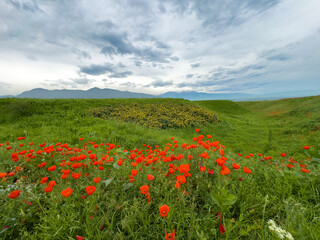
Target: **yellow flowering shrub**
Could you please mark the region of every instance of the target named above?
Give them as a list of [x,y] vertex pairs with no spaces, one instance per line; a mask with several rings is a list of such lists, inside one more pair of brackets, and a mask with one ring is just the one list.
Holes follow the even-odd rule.
[[218,118],[213,112],[203,108],[186,104],[172,104],[168,103],[150,104],[143,104],[131,103],[129,104],[120,104],[101,107],[91,110],[92,116],[100,118],[114,120],[118,120],[126,122],[130,122],[145,126],[152,128],[179,128],[189,126],[193,126],[201,124],[205,125],[207,123],[218,122]]

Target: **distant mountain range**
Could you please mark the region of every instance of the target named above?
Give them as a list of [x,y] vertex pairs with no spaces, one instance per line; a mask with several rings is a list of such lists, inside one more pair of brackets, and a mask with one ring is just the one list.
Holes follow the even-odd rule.
[[270,94],[264,94],[260,95],[256,94],[238,93],[207,93],[191,91],[173,92],[167,92],[163,94],[159,95],[155,95],[131,92],[127,91],[123,91],[111,89],[107,89],[94,88],[87,90],[51,90],[39,88],[37,88],[27,91],[15,96],[8,95],[4,96],[0,96],[0,98],[9,98],[13,97],[20,98],[29,98],[52,99],[67,99],[74,98],[72,99],[86,98],[95,99],[112,98],[182,98],[190,100],[222,100],[243,101],[266,100],[272,100],[286,98],[303,97],[305,96],[320,95],[320,90],[308,91],[298,91],[278,92]]

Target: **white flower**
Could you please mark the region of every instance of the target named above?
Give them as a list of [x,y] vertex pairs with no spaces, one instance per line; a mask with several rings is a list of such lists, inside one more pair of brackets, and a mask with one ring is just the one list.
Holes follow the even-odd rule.
[[270,219],[271,220],[268,220],[269,229],[273,232],[281,239],[285,239],[294,240],[294,239],[290,233],[284,230],[278,226],[276,224],[274,220]]

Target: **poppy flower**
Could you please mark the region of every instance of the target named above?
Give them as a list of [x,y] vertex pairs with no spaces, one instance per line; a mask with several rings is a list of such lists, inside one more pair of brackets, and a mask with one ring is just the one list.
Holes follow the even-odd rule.
[[220,223],[219,228],[220,233],[223,234],[225,233],[225,231],[224,227],[222,223]]
[[234,169],[239,169],[240,167],[241,166],[235,163],[233,163],[232,166]]
[[148,174],[147,178],[150,182],[151,181],[154,179],[154,176],[150,174]]
[[224,165],[221,169],[221,170],[220,174],[223,175],[228,175],[230,173],[230,169],[225,166]]
[[40,184],[43,184],[47,182],[48,178],[49,177],[43,177],[40,182]]
[[249,168],[245,167],[244,166],[243,171],[248,174],[252,172],[251,171]]
[[100,177],[96,177],[93,181],[96,183],[98,183],[102,180],[101,179]]
[[47,185],[52,187],[56,185],[56,183],[53,179],[53,181],[51,181],[48,183],[49,184]]
[[43,190],[47,193],[50,192],[53,190],[53,187],[49,185]]
[[306,173],[310,173],[310,170],[306,169],[301,169],[301,171]]
[[65,197],[69,197],[72,193],[74,191],[70,188],[68,188],[66,189],[62,191],[61,190],[61,195]]
[[168,213],[169,213],[170,207],[166,205],[161,206],[159,209],[160,211],[160,215],[163,217],[167,217]]
[[279,154],[283,157],[287,156],[287,154],[283,153]]
[[174,240],[175,238],[175,231],[174,228],[172,233],[167,233],[165,230],[165,239],[168,240]]
[[303,149],[308,150],[310,147],[311,146],[303,146]]
[[212,170],[208,169],[208,174],[213,175],[214,174],[214,170]]
[[138,171],[134,169],[133,170],[132,168],[131,173],[133,177],[137,175],[138,173]]
[[77,179],[81,177],[81,173],[72,173],[71,176],[75,179]]
[[85,238],[81,236],[78,236],[77,234],[76,239],[77,240],[84,240]]
[[90,195],[91,195],[95,192],[96,188],[95,186],[87,186],[86,189],[87,194]]
[[13,199],[18,197],[20,194],[21,190],[14,190],[16,191],[12,191],[8,196],[8,197]]
[[50,167],[49,166],[48,171],[52,171],[56,170],[56,166],[54,165]]
[[149,186],[148,185],[144,185],[140,187],[140,189],[141,193],[145,195],[146,194],[147,194],[149,190]]
[[199,129],[195,129],[196,132],[199,132]]
[[3,178],[7,176],[7,173],[0,173],[0,178]]

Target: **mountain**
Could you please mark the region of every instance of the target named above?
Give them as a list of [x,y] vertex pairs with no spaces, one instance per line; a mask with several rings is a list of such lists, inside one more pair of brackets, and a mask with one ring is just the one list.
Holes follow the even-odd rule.
[[182,98],[190,100],[236,100],[254,98],[258,96],[250,94],[242,93],[206,93],[191,91],[183,91],[181,92],[168,92],[161,95],[160,96],[164,98]]
[[0,96],[0,98],[12,98],[16,96],[11,95],[2,95],[4,96]]
[[50,99],[65,98],[63,99],[72,98],[95,98],[99,99],[108,98],[155,98],[156,96],[148,94],[130,92],[128,91],[122,91],[110,89],[106,89],[94,88],[87,90],[49,90],[40,88],[36,88],[29,91],[26,91],[16,96],[16,97],[21,98],[43,98]]
[[163,94],[159,95],[155,95],[131,92],[127,91],[122,91],[111,89],[107,89],[94,88],[87,90],[51,90],[40,88],[36,88],[29,91],[26,91],[16,96],[0,96],[0,98],[16,97],[19,98],[39,98],[50,99],[65,98],[63,99],[71,98],[75,99],[84,98],[92,99],[93,98],[99,99],[110,98],[181,98],[189,100],[221,100],[244,101],[251,101],[274,100],[286,98],[290,98],[303,97],[315,95],[320,95],[320,90],[306,91],[293,91],[281,92],[258,94],[236,93],[207,93],[191,91],[173,92],[167,92]]

